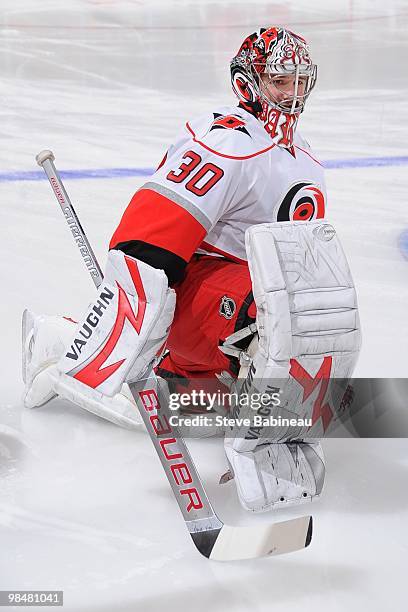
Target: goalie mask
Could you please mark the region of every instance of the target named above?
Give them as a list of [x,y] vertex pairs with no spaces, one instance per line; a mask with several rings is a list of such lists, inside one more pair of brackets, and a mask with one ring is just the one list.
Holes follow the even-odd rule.
[[293,135],[299,115],[303,111],[305,103],[316,82],[317,66],[312,63],[306,41],[301,37],[281,27],[271,27],[252,34],[245,39],[237,54],[232,60],[230,66],[233,91],[239,99],[242,106],[263,122],[265,128],[276,144],[289,147],[293,144]]

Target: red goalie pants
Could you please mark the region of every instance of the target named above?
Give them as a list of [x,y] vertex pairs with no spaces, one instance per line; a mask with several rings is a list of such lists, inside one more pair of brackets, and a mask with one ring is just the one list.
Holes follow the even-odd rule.
[[168,379],[175,376],[190,379],[215,378],[215,374],[225,370],[236,377],[239,367],[237,359],[226,356],[218,348],[226,337],[255,321],[256,311],[253,299],[251,279],[247,265],[235,263],[216,257],[195,255],[187,267],[185,279],[175,287],[177,298],[175,314],[167,345],[169,352],[160,364],[157,373]]

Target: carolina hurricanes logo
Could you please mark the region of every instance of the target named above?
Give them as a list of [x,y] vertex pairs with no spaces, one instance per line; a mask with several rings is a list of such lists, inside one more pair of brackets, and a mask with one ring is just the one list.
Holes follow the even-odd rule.
[[239,117],[234,115],[222,115],[218,113],[213,113],[214,117],[214,120],[211,126],[210,131],[217,129],[229,129],[239,131],[249,135],[249,133],[245,127],[245,121]]
[[249,102],[254,102],[257,98],[257,94],[254,89],[250,81],[246,75],[242,72],[240,70],[234,69],[232,77],[232,86],[234,91],[238,98],[244,101]]
[[310,182],[299,182],[292,186],[284,198],[278,209],[277,217],[277,221],[311,221],[309,220],[324,218],[325,210],[325,198],[323,193],[317,186]]

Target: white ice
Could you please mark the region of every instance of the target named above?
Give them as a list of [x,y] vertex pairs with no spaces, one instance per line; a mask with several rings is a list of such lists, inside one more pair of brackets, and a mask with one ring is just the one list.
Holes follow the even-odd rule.
[[[364,609],[402,611],[406,609],[405,569],[408,552],[408,464],[406,440],[326,440],[328,475],[323,498],[311,508],[316,526],[312,546],[304,551],[261,561],[219,564],[202,559],[193,548],[148,437],[122,430],[60,400],[32,412],[21,408],[20,316],[24,306],[38,312],[80,315],[95,291],[75,248],[47,181],[0,181],[0,277],[2,281],[1,322],[0,467],[0,589],[64,589],[66,611],[189,610],[359,611]],[[155,167],[184,120],[221,103],[233,101],[227,64],[245,35],[266,24],[281,23],[307,36],[319,69],[319,82],[299,126],[321,159],[407,156],[407,47],[408,7],[403,0],[262,1],[112,0],[0,0],[1,129],[0,173],[36,171],[35,156],[43,148],[53,148],[59,169]],[[408,191],[407,166],[393,166],[328,170],[329,218],[336,225],[348,256],[358,291],[365,342],[356,374],[363,377],[407,377],[408,317],[408,263],[397,248],[398,235],[408,224],[405,196]],[[65,183],[102,266],[105,260],[107,242],[125,206],[143,178],[69,180]],[[241,525],[273,518],[248,516],[238,505],[232,483],[220,487],[216,482],[226,466],[220,440],[206,440],[189,443],[221,519]],[[303,514],[305,508],[291,511],[290,516]]]

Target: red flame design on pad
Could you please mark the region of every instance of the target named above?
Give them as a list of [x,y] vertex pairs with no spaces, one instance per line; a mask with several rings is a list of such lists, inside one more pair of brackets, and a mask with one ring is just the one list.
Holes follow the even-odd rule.
[[115,363],[105,367],[102,367],[114,350],[121,336],[126,319],[127,319],[139,335],[143,323],[146,307],[146,297],[141,277],[136,262],[132,259],[125,257],[125,261],[135,287],[138,298],[138,308],[136,317],[125,291],[117,282],[118,292],[118,307],[116,319],[113,328],[107,341],[98,355],[88,364],[73,377],[91,387],[96,388],[108,378],[124,363],[125,359],[122,359]]
[[324,357],[321,367],[314,378],[304,369],[296,359],[291,359],[290,362],[291,365],[290,374],[303,388],[303,402],[305,402],[314,390],[319,386],[319,392],[313,406],[312,421],[312,426],[321,416],[325,432],[333,417],[333,412],[328,401],[324,402],[326,398],[326,393],[329,385],[332,366],[332,356]]

